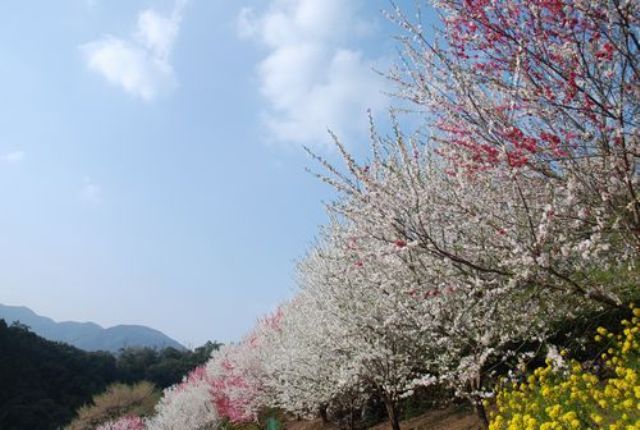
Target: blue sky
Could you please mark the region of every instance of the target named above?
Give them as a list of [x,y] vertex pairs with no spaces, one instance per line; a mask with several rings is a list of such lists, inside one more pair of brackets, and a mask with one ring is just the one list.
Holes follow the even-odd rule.
[[5,1],[0,8],[0,95],[0,304],[25,305],[57,320],[91,320],[106,326],[131,322],[152,326],[193,347],[212,339],[227,341],[236,339],[252,326],[256,318],[292,294],[294,261],[303,255],[325,218],[322,202],[331,198],[331,191],[303,170],[314,164],[302,150],[302,144],[335,159],[325,128],[333,129],[356,151],[366,147],[367,107],[382,118],[389,101],[382,93],[385,84],[371,69],[384,69],[395,56],[397,29],[379,13],[389,5],[386,0],[245,0],[136,1],[70,0],[55,2]]

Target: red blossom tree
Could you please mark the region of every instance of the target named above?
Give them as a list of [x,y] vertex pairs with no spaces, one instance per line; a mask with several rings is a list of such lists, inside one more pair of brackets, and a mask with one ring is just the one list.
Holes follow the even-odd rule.
[[[434,2],[442,21],[434,36],[420,23],[398,8],[393,18],[407,31],[403,61],[389,76],[399,85],[399,95],[412,101],[424,114],[436,153],[448,162],[447,171],[453,175],[465,174],[468,184],[476,180],[499,184],[506,192],[492,196],[478,192],[477,198],[485,198],[485,207],[509,204],[522,214],[521,222],[491,216],[491,210],[483,209],[498,234],[507,236],[518,230],[527,234],[518,240],[523,246],[523,256],[539,262],[536,284],[568,290],[614,306],[621,299],[601,285],[594,285],[586,267],[571,263],[571,256],[600,254],[604,270],[611,265],[620,272],[635,263],[640,246],[640,211],[638,163],[640,152],[640,3],[635,1],[545,0],[440,0]],[[446,258],[459,257],[425,230],[407,224],[405,230],[417,233],[423,244]],[[457,262],[475,270],[500,271],[498,266],[460,256]]]

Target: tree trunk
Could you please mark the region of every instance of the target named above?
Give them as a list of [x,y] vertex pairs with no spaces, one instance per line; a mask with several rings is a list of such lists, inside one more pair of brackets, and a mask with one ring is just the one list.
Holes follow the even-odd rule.
[[327,405],[321,405],[319,409],[319,414],[321,418],[323,423],[325,423],[325,424],[329,422],[327,412]]
[[350,408],[350,430],[355,430],[355,420],[353,404]]
[[475,411],[477,415],[480,420],[482,427],[482,429],[489,429],[489,420],[483,403],[481,398],[474,398],[472,401]]
[[390,424],[391,424],[392,430],[400,430],[399,419],[398,412],[396,404],[390,396],[384,395],[384,401],[388,416]]

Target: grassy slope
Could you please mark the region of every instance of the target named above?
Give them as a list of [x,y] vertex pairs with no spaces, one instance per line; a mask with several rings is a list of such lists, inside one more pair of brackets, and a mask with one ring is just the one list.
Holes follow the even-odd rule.
[[[467,411],[458,411],[453,408],[431,411],[408,420],[401,422],[401,430],[476,430],[480,428],[479,423],[475,415]],[[311,421],[297,421],[286,423],[286,430],[337,430],[337,427],[331,424],[325,425],[319,420]],[[390,430],[391,428],[388,423],[380,423],[369,430]]]

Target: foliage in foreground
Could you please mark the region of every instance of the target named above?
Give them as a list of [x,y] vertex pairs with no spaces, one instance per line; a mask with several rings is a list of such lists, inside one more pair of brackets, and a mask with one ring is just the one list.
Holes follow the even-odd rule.
[[604,352],[588,367],[574,360],[567,363],[559,356],[548,359],[546,367],[539,368],[522,383],[513,382],[511,386],[497,395],[497,411],[492,418],[490,430],[539,429],[543,430],[562,429],[583,429],[604,428],[612,430],[624,430],[640,429],[640,336],[640,308],[634,308],[631,320],[622,320],[623,332],[615,335],[602,327],[598,328],[595,340],[602,345]]

